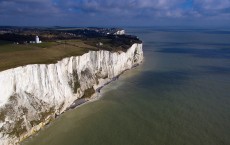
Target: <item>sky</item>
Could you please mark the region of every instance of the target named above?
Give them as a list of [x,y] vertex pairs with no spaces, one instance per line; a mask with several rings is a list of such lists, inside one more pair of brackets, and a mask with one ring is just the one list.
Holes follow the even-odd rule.
[[230,23],[230,0],[0,0],[0,25],[27,26],[228,26]]

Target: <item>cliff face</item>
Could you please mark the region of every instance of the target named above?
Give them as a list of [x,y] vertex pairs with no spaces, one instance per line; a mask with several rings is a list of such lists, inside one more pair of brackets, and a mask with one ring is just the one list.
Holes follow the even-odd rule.
[[19,67],[0,72],[0,144],[12,144],[21,140],[37,131],[55,115],[59,115],[77,99],[83,97],[88,97],[95,92],[95,90],[111,80],[113,78],[120,74],[125,70],[129,69],[138,64],[143,60],[142,44],[134,44],[125,52],[93,51],[91,51],[81,56],[72,57],[66,58],[54,64],[36,64]]

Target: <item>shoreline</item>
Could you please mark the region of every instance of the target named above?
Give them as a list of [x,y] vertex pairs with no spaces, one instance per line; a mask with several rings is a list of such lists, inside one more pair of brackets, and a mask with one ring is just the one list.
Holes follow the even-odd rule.
[[[136,64],[138,65],[134,65],[132,68],[128,69],[125,70],[118,75],[114,77],[109,81],[104,84],[96,89],[94,94],[92,94],[90,98],[81,98],[77,99],[68,107],[59,115],[57,116],[59,116],[64,113],[70,110],[72,110],[82,106],[91,102],[93,102],[101,98],[103,96],[99,95],[101,94],[101,90],[105,87],[109,85],[111,83],[118,80],[121,75],[125,73],[125,72],[133,69],[139,66],[141,64]],[[142,62],[143,64],[143,61]]]
[[[110,83],[114,82],[119,79],[119,77],[127,71],[131,70],[135,68],[140,65],[143,61],[141,63],[133,66],[132,68],[128,69],[125,70],[115,77],[113,78],[112,79],[96,89],[94,94],[92,94],[90,98],[80,98],[76,100],[68,107],[61,113],[57,115],[58,114],[51,114],[50,117],[49,115],[45,121],[40,123],[41,125],[39,129],[34,131],[33,132],[32,134],[26,137],[20,139],[20,141],[16,144],[19,144],[27,140],[32,138],[37,134],[43,129],[50,126],[48,125],[52,125],[53,122],[60,117],[65,113],[68,111],[70,111],[78,108],[98,100],[103,97],[103,94],[101,91],[104,87],[108,86]],[[102,95],[100,95],[101,93]]]

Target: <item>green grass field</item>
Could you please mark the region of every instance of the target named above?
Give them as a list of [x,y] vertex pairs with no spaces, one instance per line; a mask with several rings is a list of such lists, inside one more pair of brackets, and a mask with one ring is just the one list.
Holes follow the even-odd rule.
[[[90,50],[94,50],[96,51],[100,49],[104,50],[113,51],[126,51],[128,47],[129,48],[131,44],[129,39],[123,39],[126,41],[114,41],[114,39],[102,37],[97,37],[99,38],[88,38],[81,40],[83,39],[66,40],[62,40],[50,42],[44,42],[40,44],[14,44],[13,42],[5,41],[0,40],[0,71],[1,71],[12,68],[29,64],[41,64],[56,63],[57,61],[62,59],[66,57],[82,55]],[[99,42],[103,43],[103,45],[99,46]]]
[[54,63],[63,58],[71,56],[78,56],[83,54],[89,51],[90,50],[99,50],[96,47],[85,44],[84,41],[80,40],[68,40],[68,41],[46,42],[39,44],[14,44],[11,42],[4,41],[0,41],[0,71],[1,71],[15,67],[30,64],[41,64]]

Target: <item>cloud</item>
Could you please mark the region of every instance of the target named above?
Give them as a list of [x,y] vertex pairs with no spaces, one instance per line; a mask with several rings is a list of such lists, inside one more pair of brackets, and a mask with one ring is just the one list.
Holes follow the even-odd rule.
[[138,14],[145,10],[146,9],[148,9],[152,11],[162,11],[160,10],[170,11],[177,7],[177,3],[178,4],[184,0],[125,0],[127,1],[121,0],[106,0],[108,1],[100,0],[79,0],[81,1],[68,0],[68,2],[61,0],[63,1],[59,1],[61,5],[62,8],[69,8],[73,10],[79,10],[83,12],[89,13],[96,12],[102,13],[107,12],[114,14],[122,15],[123,13],[128,11],[130,15],[131,14]]
[[73,21],[78,22],[87,22],[85,23],[93,22],[93,20],[97,21],[105,19],[108,20],[104,22],[108,22],[110,20],[119,18],[126,22],[127,20],[134,21],[137,19],[141,19],[146,18],[146,22],[155,20],[160,19],[164,19],[170,21],[173,19],[187,19],[201,19],[199,20],[208,19],[218,19],[222,18],[228,20],[230,16],[230,0],[166,0],[9,0],[0,0],[0,18],[11,18],[22,17],[30,20],[34,17],[39,19],[43,21],[45,19],[49,19],[56,22],[59,20],[63,22],[64,20],[69,22]]
[[53,14],[57,14],[59,11],[59,9],[55,8],[54,3],[53,5],[52,1],[46,0],[10,0],[12,1],[4,0],[0,0],[0,6],[1,12],[0,10],[0,15],[11,15],[20,16],[18,15],[27,16],[41,16]]
[[127,1],[121,0],[78,0],[80,1],[72,0],[59,0],[61,10],[62,9],[69,9],[74,10],[78,12],[91,13],[107,13],[117,15],[122,15],[126,14],[129,15],[133,14],[134,15],[138,15],[142,14],[150,15],[158,17],[183,17],[190,16],[188,17],[195,16],[193,17],[200,16],[217,15],[221,13],[228,13],[230,8],[230,0],[223,0],[219,1],[215,0],[125,0]]
[[230,7],[230,1],[228,0],[220,0],[222,1],[215,0],[195,0],[194,4],[195,3],[198,7],[199,5],[202,9],[207,10],[219,10],[223,9],[228,8]]

